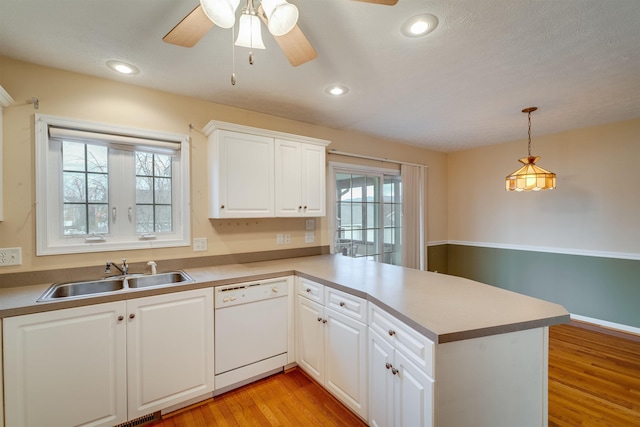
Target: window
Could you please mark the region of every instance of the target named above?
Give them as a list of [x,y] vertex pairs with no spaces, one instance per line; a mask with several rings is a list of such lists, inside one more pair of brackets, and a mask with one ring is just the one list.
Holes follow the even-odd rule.
[[376,261],[397,265],[402,265],[402,189],[401,179],[398,171],[357,167],[349,165],[335,165],[331,167],[332,183],[335,190],[333,201],[333,253],[341,253],[346,256],[361,257]]
[[162,133],[40,115],[36,115],[36,143],[37,255],[60,254],[157,247],[186,246],[190,245],[189,216],[189,179],[188,136]]

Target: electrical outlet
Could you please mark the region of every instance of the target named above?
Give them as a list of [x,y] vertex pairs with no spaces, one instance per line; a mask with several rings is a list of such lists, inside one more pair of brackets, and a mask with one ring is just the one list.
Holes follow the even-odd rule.
[[194,252],[199,251],[207,251],[208,245],[207,239],[206,237],[204,238],[194,238],[193,241],[193,250]]
[[284,237],[282,233],[278,233],[276,237],[276,243],[277,245],[281,245],[284,244]]
[[284,243],[285,245],[290,244],[291,244],[291,235],[289,234],[285,234],[284,237]]
[[0,266],[7,266],[22,265],[22,258],[21,247],[14,248],[0,248]]
[[315,239],[315,233],[313,232],[306,232],[305,235],[305,243],[314,243]]
[[307,219],[305,224],[305,228],[307,231],[314,230],[315,228],[315,219]]

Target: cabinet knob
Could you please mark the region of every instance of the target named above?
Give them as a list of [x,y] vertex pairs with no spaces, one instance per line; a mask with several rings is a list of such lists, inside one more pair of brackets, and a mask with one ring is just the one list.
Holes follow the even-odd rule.
[[307,210],[307,206],[305,204],[304,209],[305,210]]
[[393,336],[397,333],[393,330],[391,328],[388,332],[388,334],[391,336]]
[[133,313],[132,312],[129,316],[129,319],[133,319],[135,318],[135,314]]
[[298,208],[298,210],[302,210],[302,206],[300,205]]
[[319,322],[323,320],[321,317],[318,317],[317,320]]
[[390,369],[392,366],[388,361],[385,365],[386,369]]
[[118,316],[117,320],[119,321],[123,321],[124,317],[125,316],[119,315],[121,316]]
[[280,290],[276,287],[273,287],[272,290],[273,293],[278,293],[279,291]]
[[338,304],[342,307],[344,307],[346,305],[345,302],[341,302]]
[[397,370],[399,369],[393,368],[392,367],[391,371],[393,375],[397,375],[399,371]]
[[311,291],[311,289],[309,288],[307,288],[305,289],[307,293],[310,293]]
[[328,320],[324,319],[322,320],[323,324],[326,324],[328,322],[326,321]]
[[221,209],[224,209],[225,207],[225,205],[221,205]]

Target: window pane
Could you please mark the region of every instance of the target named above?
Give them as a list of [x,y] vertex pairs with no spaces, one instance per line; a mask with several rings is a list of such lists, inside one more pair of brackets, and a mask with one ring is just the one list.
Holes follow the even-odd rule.
[[141,233],[150,233],[154,232],[154,226],[153,205],[136,205],[136,232]]
[[139,204],[153,204],[153,190],[152,192],[153,178],[151,177],[144,177],[136,176],[136,202]]
[[104,174],[87,174],[87,190],[88,194],[87,201],[90,202],[95,202],[108,203],[108,175]]
[[136,176],[153,176],[153,154],[149,153],[140,152],[135,152],[136,161]]
[[172,175],[171,165],[172,157],[165,155],[160,155],[156,154],[154,157],[154,175],[162,177],[171,177]]
[[166,206],[156,206],[155,209],[156,214],[155,221],[155,232],[167,232],[172,230],[172,223],[171,206],[170,205]]
[[86,216],[86,205],[82,204],[64,204],[63,209],[63,225],[64,235],[81,235],[87,233]]
[[63,169],[67,171],[85,171],[85,144],[65,141],[63,143]]
[[155,204],[171,204],[171,179],[163,178],[154,178],[155,186]]
[[87,149],[86,157],[87,163],[86,167],[88,172],[108,173],[108,148],[104,146],[86,145]]
[[351,201],[351,174],[337,173],[336,176],[336,189],[337,193],[336,198],[337,201]]
[[89,228],[88,232],[98,234],[104,234],[108,233],[108,205],[104,204],[88,204],[88,214]]
[[86,201],[86,181],[85,183],[86,176],[84,173],[64,172],[63,175],[63,202],[75,202],[82,203]]

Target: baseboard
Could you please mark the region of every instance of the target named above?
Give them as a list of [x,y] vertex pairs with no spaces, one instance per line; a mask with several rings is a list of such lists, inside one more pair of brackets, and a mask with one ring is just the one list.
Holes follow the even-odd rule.
[[640,328],[622,324],[607,321],[575,314],[570,314],[571,319],[574,320],[591,324],[599,326],[606,329],[611,329],[617,331],[626,333],[636,335],[640,338]]

